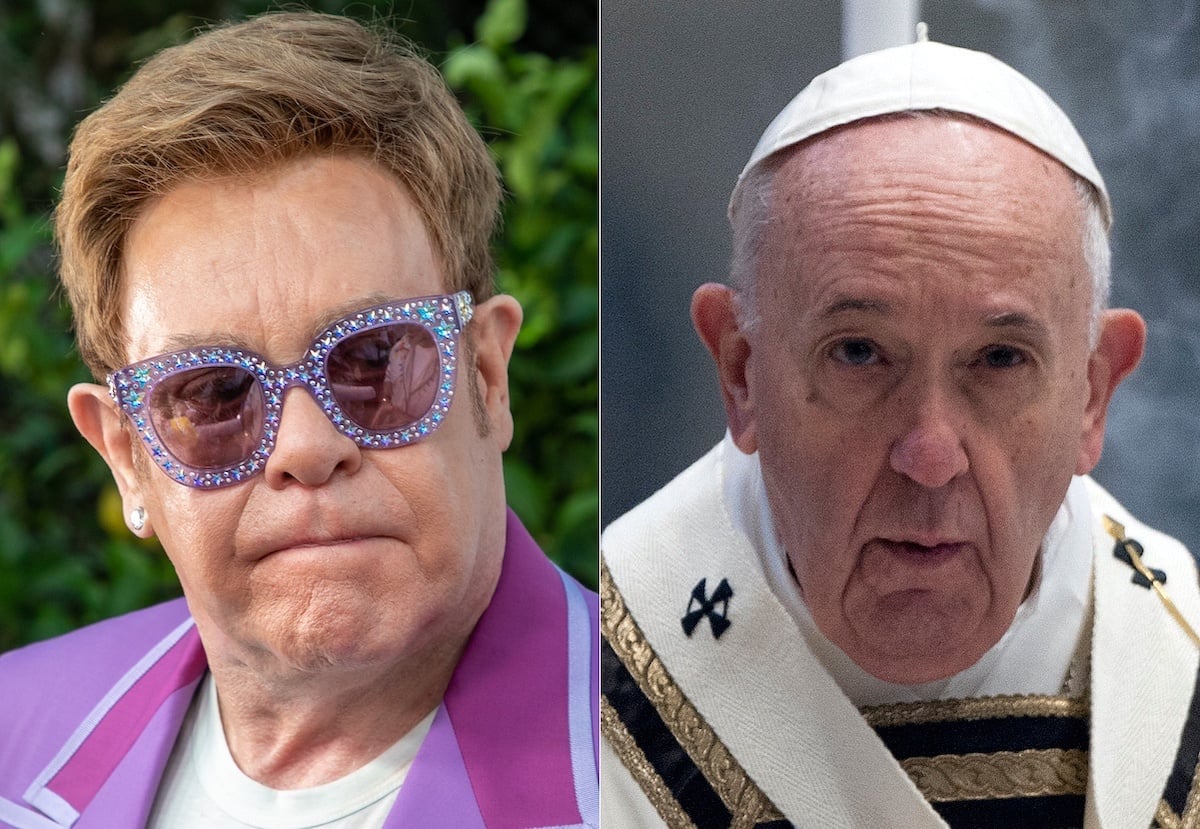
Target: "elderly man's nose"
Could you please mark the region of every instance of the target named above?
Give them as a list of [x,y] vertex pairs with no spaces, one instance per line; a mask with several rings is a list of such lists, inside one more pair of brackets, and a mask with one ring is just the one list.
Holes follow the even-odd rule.
[[338,470],[353,473],[361,464],[361,450],[355,442],[335,428],[312,395],[302,388],[295,387],[286,391],[275,446],[265,468],[265,477],[272,487],[281,487],[292,481],[308,486],[321,486]]
[[934,489],[944,486],[968,470],[969,463],[960,432],[953,422],[946,408],[933,402],[923,408],[918,416],[892,444],[889,461],[892,469],[924,487]]

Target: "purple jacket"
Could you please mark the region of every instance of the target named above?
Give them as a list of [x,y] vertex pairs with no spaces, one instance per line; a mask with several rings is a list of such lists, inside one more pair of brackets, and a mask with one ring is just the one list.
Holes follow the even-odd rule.
[[[598,826],[598,640],[597,597],[552,565],[510,510],[503,567],[495,595],[475,629],[385,827],[487,827],[491,829]],[[196,687],[207,668],[205,653],[183,600],[177,600],[98,624],[0,656],[0,826],[21,829],[136,829],[145,826],[163,771]]]

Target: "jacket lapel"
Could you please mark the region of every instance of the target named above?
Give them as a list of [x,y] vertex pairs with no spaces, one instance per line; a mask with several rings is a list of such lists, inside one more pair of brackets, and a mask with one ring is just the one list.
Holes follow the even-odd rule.
[[385,823],[385,829],[403,829],[414,826],[454,826],[466,829],[481,829],[485,826],[445,704],[439,707],[429,732],[423,742],[399,796]]
[[145,823],[159,781],[196,686],[208,665],[192,620],[188,619],[162,640],[125,675],[94,708],[24,794],[26,801],[61,826],[94,829],[119,825],[139,826]]
[[472,634],[429,733],[420,750],[386,826],[424,826],[567,827],[599,824],[592,695],[597,672],[579,666],[594,665],[598,625],[595,599],[554,568],[510,510],[503,568],[495,594]]

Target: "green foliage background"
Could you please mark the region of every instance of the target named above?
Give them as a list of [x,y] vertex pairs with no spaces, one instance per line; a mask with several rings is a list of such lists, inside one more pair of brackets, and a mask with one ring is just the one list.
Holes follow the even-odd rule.
[[[179,594],[172,567],[155,543],[143,543],[126,531],[116,490],[102,461],[73,429],[64,402],[69,385],[91,379],[73,351],[68,310],[57,294],[48,217],[62,172],[63,152],[71,127],[131,73],[138,60],[187,37],[203,22],[247,16],[269,8],[259,2],[108,2],[11,0],[0,8],[0,183],[0,651]],[[493,148],[508,190],[502,234],[496,245],[499,287],[522,301],[526,319],[512,364],[513,409],[518,433],[504,461],[509,502],[550,555],[589,586],[597,582],[598,489],[597,76],[595,2],[538,6],[538,0],[411,1],[398,21],[393,3],[358,2],[345,7],[344,2],[310,2],[310,8],[390,21],[428,50]]]

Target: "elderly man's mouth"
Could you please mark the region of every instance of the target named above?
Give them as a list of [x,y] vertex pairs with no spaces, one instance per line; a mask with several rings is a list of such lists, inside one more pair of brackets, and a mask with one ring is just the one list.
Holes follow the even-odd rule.
[[918,565],[937,563],[964,553],[970,546],[966,541],[945,539],[929,539],[920,541],[903,539],[880,539],[873,540],[870,544],[883,552]]
[[930,545],[924,544],[917,542],[886,542],[893,545],[904,552],[921,555],[934,555],[947,552],[953,552],[964,546],[962,542],[943,542]]

